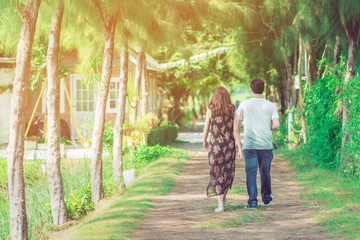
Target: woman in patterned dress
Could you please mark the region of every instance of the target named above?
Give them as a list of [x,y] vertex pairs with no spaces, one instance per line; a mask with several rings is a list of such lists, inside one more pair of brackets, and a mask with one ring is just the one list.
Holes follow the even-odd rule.
[[[237,116],[235,112],[235,107],[232,103],[228,91],[223,87],[218,87],[215,91],[210,101],[208,111],[207,109],[206,118],[203,135],[204,135],[204,147],[209,150],[208,157],[209,157],[210,179],[207,189],[207,197],[217,196],[218,202],[218,207],[214,212],[223,212],[226,199],[227,191],[231,188],[235,174],[235,163],[236,149],[241,149],[240,133],[237,122]],[[207,140],[209,129],[211,134],[209,143]],[[242,154],[239,150],[239,162],[242,158]]]

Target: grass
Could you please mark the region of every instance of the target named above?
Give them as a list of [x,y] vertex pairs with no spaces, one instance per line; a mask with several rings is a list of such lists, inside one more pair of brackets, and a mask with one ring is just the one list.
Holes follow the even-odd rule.
[[72,228],[61,231],[59,239],[123,239],[132,235],[133,230],[139,226],[140,217],[144,216],[146,210],[153,206],[153,200],[155,196],[164,195],[171,191],[176,176],[182,172],[182,167],[188,158],[187,152],[183,150],[174,150],[172,154],[151,163],[141,170],[139,176],[131,186],[121,194],[115,194],[89,216],[85,218],[81,224],[73,229]]
[[[246,209],[244,205],[242,204],[237,205],[233,205],[226,204],[224,209],[228,212],[231,211],[237,211],[240,213],[234,218],[230,219],[226,218],[226,220],[224,219],[215,219],[216,223],[213,222],[211,223],[205,225],[209,227],[226,228],[234,228],[239,227],[242,223],[246,223],[250,222],[255,223],[263,222],[265,221],[265,217],[266,215],[257,211]],[[215,210],[216,206],[212,207],[210,207],[210,210],[213,211]],[[259,206],[258,210],[261,210],[265,208],[263,206]]]
[[[26,203],[27,215],[29,234],[29,238],[36,239],[40,239],[44,237],[43,233],[46,222],[51,221],[51,215],[47,208],[45,207],[46,203],[50,202],[47,178],[40,170],[42,162],[38,161],[36,162],[25,162],[24,166],[26,190]],[[10,239],[9,224],[9,202],[7,184],[7,163],[5,159],[0,159],[1,178],[0,181],[0,239]]]
[[261,215],[241,215],[236,218],[237,219],[229,220],[224,223],[213,224],[212,226],[222,228],[235,228],[239,226],[243,223],[251,222],[254,223],[264,222],[265,220],[265,215],[263,214],[259,214]]
[[315,210],[314,217],[319,224],[324,228],[330,238],[335,239],[360,239],[360,179],[351,179],[336,171],[318,167],[308,168],[304,162],[308,160],[306,156],[297,150],[291,152],[282,150],[275,152],[277,156],[289,159],[290,166],[298,168],[297,179],[301,186],[303,186],[300,197],[305,198],[309,207]]
[[174,143],[191,143],[189,141],[179,140],[177,140],[177,139],[172,142]]
[[[225,205],[225,212],[232,212],[236,214],[236,217],[231,217],[231,219],[225,218],[227,219],[215,219],[216,222],[211,222],[215,220],[210,218],[211,223],[205,225],[209,227],[222,228],[234,228],[239,227],[242,223],[246,223],[250,222],[254,223],[265,222],[265,215],[262,211],[265,207],[261,205],[258,205],[257,211],[251,210],[246,208],[245,204],[231,205],[227,203]],[[247,193],[246,186],[233,186],[229,192],[229,196],[233,197],[238,196],[242,196]],[[213,206],[208,208],[213,212],[217,207],[217,206]]]
[[[47,232],[52,229],[59,229],[52,224],[52,218],[50,210],[50,198],[48,181],[46,173],[42,172],[41,169],[46,167],[46,161],[40,160],[34,160],[30,161],[24,161],[26,207],[27,212],[29,239],[46,239]],[[90,193],[85,189],[90,189],[90,159],[62,159],[61,164],[62,177],[64,185],[64,192],[65,198],[68,208],[72,212],[68,214],[76,219],[84,217],[82,215],[87,213],[93,209],[93,203],[84,203],[84,198],[88,198]],[[0,239],[5,240],[10,239],[9,224],[9,201],[7,183],[7,163],[5,159],[0,159]],[[113,170],[111,156],[103,158],[103,184],[105,196],[111,196],[116,190],[117,186],[116,182],[112,179]]]

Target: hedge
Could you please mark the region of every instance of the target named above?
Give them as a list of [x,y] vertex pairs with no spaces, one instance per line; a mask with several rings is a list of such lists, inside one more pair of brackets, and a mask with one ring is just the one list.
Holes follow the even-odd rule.
[[158,144],[162,146],[165,146],[169,144],[177,138],[178,133],[178,129],[176,126],[172,125],[167,125],[169,126],[163,126],[158,128],[152,129],[151,130],[149,134],[147,136],[147,143],[149,146],[153,146]]

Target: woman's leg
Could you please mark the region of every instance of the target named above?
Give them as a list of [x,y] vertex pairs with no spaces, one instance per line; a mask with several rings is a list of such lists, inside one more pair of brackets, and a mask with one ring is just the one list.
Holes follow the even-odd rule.
[[224,206],[226,203],[226,197],[229,190],[230,189],[228,189],[224,191],[223,200]]
[[223,212],[224,210],[224,200],[223,202],[224,198],[224,194],[219,195],[217,196],[218,200],[218,208],[214,210],[216,211],[214,212]]

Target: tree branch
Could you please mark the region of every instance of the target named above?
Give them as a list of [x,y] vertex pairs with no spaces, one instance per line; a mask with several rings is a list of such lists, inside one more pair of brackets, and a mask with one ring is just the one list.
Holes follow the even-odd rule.
[[24,4],[20,3],[19,0],[9,0],[14,7],[18,9],[18,11],[22,14],[24,10],[25,7]]
[[108,25],[106,21],[106,19],[104,15],[105,15],[105,12],[101,5],[101,4],[98,0],[94,0],[92,1],[94,5],[95,5],[99,12],[100,18],[101,21],[105,29],[106,27],[107,29]]

